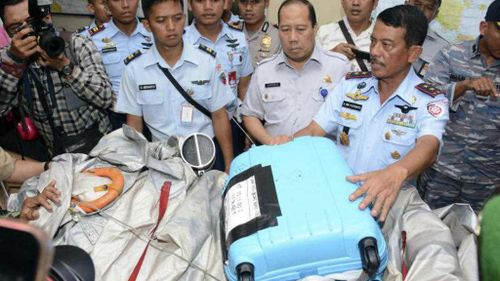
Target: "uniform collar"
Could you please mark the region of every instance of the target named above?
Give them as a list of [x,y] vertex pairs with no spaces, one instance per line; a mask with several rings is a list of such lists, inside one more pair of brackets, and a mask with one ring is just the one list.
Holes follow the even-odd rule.
[[[311,55],[311,56],[305,64],[306,65],[313,61],[321,65],[321,52],[319,48],[315,45],[313,52]],[[294,68],[288,63],[288,59],[285,54],[282,48],[278,55],[277,54],[278,65],[285,64],[292,68]]]
[[159,63],[161,67],[167,68],[171,70],[179,67],[185,63],[183,62],[189,62],[198,65],[199,63],[197,51],[193,45],[186,42],[184,42],[182,55],[179,60],[173,68],[169,66],[166,62],[161,56],[157,49],[156,45],[149,51],[145,54],[145,58],[144,65],[146,67]]
[[369,27],[365,30],[364,30],[359,34],[361,35],[356,35],[352,28],[351,27],[347,18],[347,16],[344,16],[342,19],[344,22],[350,34],[356,36],[361,36],[363,33],[368,32],[371,34],[375,25],[375,20],[371,20]]
[[[195,20],[193,20],[193,22],[186,29],[186,34],[192,43],[193,42],[194,44],[198,44],[201,38],[205,38],[207,40],[212,41],[202,35],[198,30],[195,25]],[[218,34],[216,42],[220,40],[220,38],[226,36],[231,39],[233,39],[231,35],[231,32],[227,24],[225,23],[221,20],[222,28],[219,34]]]
[[[135,29],[130,36],[131,37],[132,37],[137,34],[140,34],[145,37],[150,37],[150,33],[146,30],[142,23],[140,22],[138,18],[136,18],[137,24],[136,28]],[[117,32],[124,33],[119,30],[119,29],[114,23],[113,19],[112,19],[107,23],[105,23],[106,28],[109,29],[110,35],[111,37],[115,35]]]
[[[423,82],[417,75],[411,66],[407,75],[399,86],[396,90],[387,100],[388,101],[392,99],[396,96],[400,97],[403,100],[408,104],[412,103],[414,88],[419,84]],[[379,94],[378,89],[378,85],[379,79],[373,76],[366,80],[361,81],[358,85],[364,84],[363,90],[360,88],[361,94],[368,94],[372,89],[378,96]]]
[[479,45],[480,47],[480,41],[483,36],[481,35],[477,37],[474,43],[470,45],[470,49],[468,50],[469,54],[469,57],[472,59],[476,57],[480,57],[480,50]]
[[408,105],[412,105],[413,94],[414,90],[417,85],[422,83],[423,81],[415,72],[413,67],[410,67],[409,71],[406,77],[404,78],[402,82],[393,94],[388,100],[392,99],[396,96],[398,96],[405,101]]

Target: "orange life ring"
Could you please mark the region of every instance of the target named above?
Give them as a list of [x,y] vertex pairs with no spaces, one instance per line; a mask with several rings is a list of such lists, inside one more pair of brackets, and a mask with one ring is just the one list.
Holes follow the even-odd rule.
[[90,201],[81,201],[77,198],[73,197],[71,201],[79,207],[86,213],[90,213],[98,210],[103,208],[112,202],[123,192],[124,182],[124,178],[122,172],[118,168],[112,167],[104,167],[100,168],[96,168],[87,170],[84,172],[98,176],[105,177],[109,178],[113,183],[97,186],[93,189],[97,191],[106,190],[108,191],[102,196],[94,200]]

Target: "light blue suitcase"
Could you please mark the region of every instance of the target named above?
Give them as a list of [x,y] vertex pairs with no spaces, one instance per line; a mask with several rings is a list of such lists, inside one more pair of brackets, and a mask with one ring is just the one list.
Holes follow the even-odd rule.
[[357,208],[361,200],[351,202],[347,199],[357,186],[346,181],[345,177],[352,174],[335,143],[326,138],[310,137],[301,137],[285,145],[254,147],[237,157],[231,164],[229,177],[225,187],[221,217],[221,234],[225,265],[225,273],[229,280],[269,280],[278,281],[295,280],[312,275],[324,275],[362,269],[370,276],[370,280],[380,280],[387,263],[387,253],[386,244],[380,228],[367,209],[362,211]]

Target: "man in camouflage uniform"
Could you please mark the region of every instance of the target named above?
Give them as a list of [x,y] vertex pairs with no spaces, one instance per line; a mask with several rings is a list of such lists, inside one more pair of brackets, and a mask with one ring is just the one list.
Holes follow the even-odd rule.
[[480,210],[485,202],[491,195],[496,187],[500,186],[500,102],[499,98],[500,82],[500,0],[496,0],[489,6],[485,19],[480,25],[481,35],[474,41],[466,41],[443,50],[434,58],[424,78],[439,85],[446,94],[450,102],[450,118],[444,137],[444,146],[438,161],[420,177],[418,184],[419,191],[423,199],[433,208],[439,208],[455,202],[469,203],[476,212]]

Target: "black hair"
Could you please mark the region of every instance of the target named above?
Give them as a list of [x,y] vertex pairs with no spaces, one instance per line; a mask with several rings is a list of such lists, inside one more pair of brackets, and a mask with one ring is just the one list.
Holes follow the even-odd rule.
[[428,27],[428,22],[424,14],[417,7],[409,5],[398,5],[382,11],[376,18],[386,25],[396,28],[400,27],[405,29],[405,42],[408,47],[414,45],[422,46],[426,38]]
[[309,14],[309,19],[312,24],[312,25],[314,28],[317,24],[317,19],[314,7],[308,0],[285,0],[280,6],[278,10],[278,26],[280,23],[280,14],[283,7],[296,3],[300,3],[304,5],[308,8]]
[[11,6],[16,5],[20,3],[24,2],[24,0],[0,0],[0,17],[5,24],[5,16],[4,18],[5,8],[7,6]]
[[181,6],[181,8],[184,12],[184,1],[182,0],[142,0],[142,8],[144,15],[145,18],[148,19],[151,11],[151,8],[155,5],[164,2],[171,1],[175,2],[179,2]]

